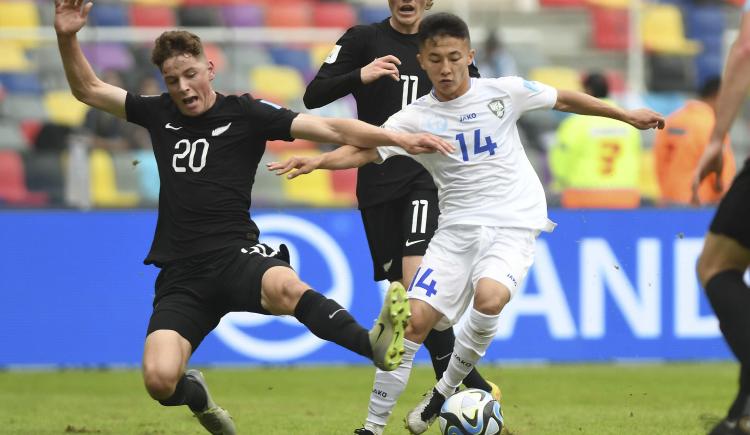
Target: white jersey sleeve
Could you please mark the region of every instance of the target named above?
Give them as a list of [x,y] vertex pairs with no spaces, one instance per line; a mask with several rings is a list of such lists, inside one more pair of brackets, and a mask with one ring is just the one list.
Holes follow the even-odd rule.
[[507,91],[510,97],[514,108],[513,112],[518,119],[524,112],[539,109],[549,109],[553,108],[557,101],[557,89],[539,82],[526,80],[520,77],[505,77],[497,80],[502,81],[501,87]]
[[[389,130],[400,132],[414,133],[419,131],[418,126],[417,119],[407,105],[407,107],[390,116],[388,120],[384,123],[382,127]],[[401,147],[391,146],[381,146],[376,148],[379,155],[379,160],[375,161],[375,163],[381,163],[390,157],[398,155],[414,157]]]

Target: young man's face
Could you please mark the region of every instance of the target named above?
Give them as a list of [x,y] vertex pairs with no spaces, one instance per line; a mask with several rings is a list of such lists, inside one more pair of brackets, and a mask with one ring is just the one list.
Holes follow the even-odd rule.
[[425,12],[425,7],[428,0],[388,0],[392,18],[396,23],[402,27],[411,27],[416,26],[423,16]]
[[186,53],[168,58],[162,65],[162,73],[168,92],[182,114],[189,116],[198,116],[207,111],[214,104],[216,97],[211,82],[214,77],[213,63]]
[[474,50],[470,48],[468,40],[449,36],[439,36],[428,40],[421,46],[417,57],[421,67],[427,74],[439,99],[444,101],[453,99],[464,94],[470,87],[469,65],[474,61]]

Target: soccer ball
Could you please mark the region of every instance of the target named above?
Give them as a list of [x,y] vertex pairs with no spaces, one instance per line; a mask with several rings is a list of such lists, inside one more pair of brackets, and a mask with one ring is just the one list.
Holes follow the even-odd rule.
[[503,425],[503,417],[499,402],[495,400],[489,392],[477,389],[466,389],[447,398],[442,407],[439,416],[439,426],[443,435],[500,435]]

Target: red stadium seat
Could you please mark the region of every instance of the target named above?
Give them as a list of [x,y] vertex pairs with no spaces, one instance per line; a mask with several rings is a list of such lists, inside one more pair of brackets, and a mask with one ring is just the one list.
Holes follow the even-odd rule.
[[176,24],[176,18],[173,8],[168,6],[147,5],[133,4],[130,9],[130,22],[132,26],[141,27],[174,27]]
[[42,192],[30,192],[26,186],[25,171],[22,158],[18,153],[12,150],[0,150],[0,201],[13,205],[20,206],[40,206],[45,205],[48,201],[48,197],[46,193]]
[[357,23],[357,18],[355,10],[349,3],[322,3],[315,6],[313,12],[313,24],[317,27],[331,27],[347,29],[353,26]]
[[353,205],[357,203],[356,195],[357,175],[357,171],[356,167],[351,169],[330,171],[332,172],[332,183],[334,192],[341,197],[348,198]]
[[541,0],[540,5],[544,7],[584,7],[586,1],[582,0]]
[[597,7],[595,6],[590,9],[591,13],[593,42],[594,47],[604,50],[626,50],[628,46],[629,13],[627,9],[623,8]]
[[266,10],[265,25],[271,27],[308,27],[312,25],[312,14],[310,5],[306,3],[285,3],[276,4],[272,6],[267,6]]

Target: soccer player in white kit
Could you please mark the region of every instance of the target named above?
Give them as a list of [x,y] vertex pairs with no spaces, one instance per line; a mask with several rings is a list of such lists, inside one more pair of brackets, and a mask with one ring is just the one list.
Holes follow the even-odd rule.
[[[648,109],[623,110],[580,92],[565,91],[517,77],[490,79],[470,78],[468,68],[474,56],[466,23],[453,14],[439,13],[426,17],[420,24],[418,61],[433,83],[434,90],[390,117],[383,128],[406,132],[430,132],[455,144],[453,154],[423,154],[410,156],[423,165],[433,177],[438,189],[440,215],[437,231],[408,290],[412,316],[405,333],[405,351],[401,365],[392,372],[377,372],[371,401],[365,427],[376,434],[382,433],[393,406],[406,385],[415,354],[431,328],[444,329],[454,324],[469,310],[464,327],[458,332],[451,361],[443,376],[406,418],[406,427],[414,434],[424,433],[435,419],[446,397],[454,393],[466,375],[485,353],[497,330],[500,312],[516,291],[533,263],[536,238],[541,231],[551,231],[555,224],[548,219],[544,190],[520,143],[516,122],[524,112],[543,108],[619,119],[640,129],[663,128],[663,116]],[[316,157],[293,157],[285,162],[269,164],[269,169],[292,178],[316,169],[344,169],[382,161],[394,155],[410,155],[395,147],[368,149],[345,146]]]

